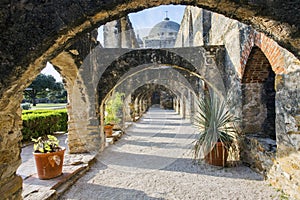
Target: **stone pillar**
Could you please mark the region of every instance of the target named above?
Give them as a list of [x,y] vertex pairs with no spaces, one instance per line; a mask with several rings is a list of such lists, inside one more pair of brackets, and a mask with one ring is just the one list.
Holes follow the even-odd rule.
[[103,117],[103,108],[97,111],[95,109],[95,105],[90,103],[96,101],[91,97],[87,97],[85,93],[82,92],[84,87],[79,80],[77,81],[73,89],[69,99],[70,104],[68,107],[69,114],[68,131],[68,142],[70,153],[78,153],[91,152],[98,153],[102,149],[104,142],[104,135],[103,130],[100,123],[100,117]]
[[0,168],[0,195],[2,199],[21,199],[22,187],[22,178],[16,174],[16,169],[20,166],[21,162],[20,152],[21,146],[20,147],[22,137],[21,130],[22,124],[20,103],[21,101],[21,95],[16,94],[17,99],[13,98],[10,99],[11,105],[7,106],[10,109],[2,110],[0,112],[0,161],[1,159]]
[[131,95],[129,94],[126,98],[123,105],[123,119],[124,123],[132,120],[131,117]]
[[191,114],[190,119],[191,119],[191,123],[195,122],[194,121],[195,113],[195,104],[194,95],[191,91],[190,93],[190,107],[191,111],[190,109]]
[[180,97],[178,97],[179,99],[176,100],[176,111],[179,115],[181,113],[180,110],[181,104],[180,106]]
[[141,98],[139,101],[139,104],[140,116],[142,116],[144,112],[143,107],[143,101]]
[[181,95],[180,102],[180,113],[183,119],[187,118],[186,117],[186,104],[185,99],[183,95]]
[[186,104],[185,107],[185,114],[187,119],[191,119],[191,96],[189,91],[185,92],[187,93],[187,97],[185,103]]
[[136,116],[140,116],[139,103],[139,101],[137,97],[134,102],[134,107],[136,111]]
[[176,105],[177,107],[176,102],[176,98],[173,98],[173,108],[175,111],[176,113]]

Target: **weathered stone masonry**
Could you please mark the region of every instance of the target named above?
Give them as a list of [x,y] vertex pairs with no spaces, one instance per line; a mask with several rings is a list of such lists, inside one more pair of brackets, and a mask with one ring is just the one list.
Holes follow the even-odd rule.
[[[64,51],[84,33],[89,32],[101,24],[125,16],[127,13],[162,4],[179,3],[197,5],[239,20],[251,25],[256,29],[264,33],[276,41],[282,46],[289,50],[292,54],[284,50],[285,67],[286,73],[276,73],[276,121],[281,122],[275,125],[277,130],[284,130],[276,135],[280,140],[278,151],[278,158],[274,166],[274,175],[281,173],[282,177],[274,177],[274,180],[282,180],[281,185],[292,191],[299,191],[296,183],[299,176],[297,169],[298,153],[294,151],[299,149],[299,131],[296,120],[299,115],[299,101],[294,100],[300,97],[297,81],[299,76],[299,60],[290,57],[300,57],[299,10],[300,4],[296,1],[292,2],[280,1],[261,1],[257,0],[237,2],[233,1],[225,1],[221,2],[216,0],[202,1],[141,1],[137,0],[127,1],[118,0],[113,2],[109,1],[84,1],[70,2],[66,1],[46,2],[12,2],[5,1],[0,3],[0,44],[1,48],[0,57],[1,66],[0,71],[0,131],[0,194],[2,198],[19,199],[21,194],[21,179],[15,173],[20,162],[20,144],[21,112],[19,107],[22,97],[22,92],[33,80],[45,65],[46,62],[58,57],[69,56]],[[62,73],[65,79],[73,80],[73,72],[66,70],[70,73]],[[257,46],[262,49],[272,66],[274,66],[263,48],[264,42]],[[267,37],[262,34],[261,41],[265,41]],[[61,65],[63,70],[69,67]],[[283,60],[278,59],[275,63],[279,63]],[[74,87],[80,86],[78,81]],[[77,107],[71,107],[75,112]],[[295,152],[288,154],[284,152]]]
[[[224,80],[227,96],[231,97],[237,115],[244,113],[240,116],[243,120],[246,136],[242,145],[241,159],[259,172],[265,175],[271,183],[293,196],[298,197],[300,191],[297,187],[300,181],[297,170],[298,166],[299,160],[298,148],[299,144],[299,122],[297,121],[299,114],[299,88],[295,84],[300,81],[298,77],[300,64],[299,60],[276,42],[265,35],[239,22],[214,13],[210,15],[198,8],[192,7],[187,9],[183,23],[188,24],[194,24],[193,31],[193,46],[205,43],[212,45],[224,45],[226,50],[224,70],[220,70]],[[187,30],[178,32],[184,36],[178,38],[189,38],[191,36]],[[209,24],[202,23],[203,17],[209,18]],[[204,38],[205,32],[210,33]],[[187,41],[183,46],[190,45]],[[290,155],[286,152],[295,152]],[[260,129],[251,130],[253,127]],[[276,127],[276,132],[274,129],[274,122]],[[289,159],[296,162],[288,162]]]

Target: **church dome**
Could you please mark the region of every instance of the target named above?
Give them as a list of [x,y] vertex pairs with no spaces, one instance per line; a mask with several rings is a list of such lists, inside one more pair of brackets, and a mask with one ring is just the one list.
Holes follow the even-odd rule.
[[150,37],[156,37],[158,36],[163,37],[176,36],[179,30],[180,26],[179,24],[173,21],[170,21],[170,19],[166,17],[163,21],[155,25],[151,30],[149,34]]

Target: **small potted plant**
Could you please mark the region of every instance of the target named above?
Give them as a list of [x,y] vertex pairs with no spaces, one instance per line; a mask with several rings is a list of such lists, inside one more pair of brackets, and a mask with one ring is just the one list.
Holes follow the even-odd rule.
[[120,118],[116,115],[118,115],[118,113],[122,107],[123,104],[122,97],[124,94],[116,92],[114,96],[109,100],[105,106],[105,119],[104,117],[105,122],[104,131],[106,135],[106,137],[111,137],[112,135],[114,125],[119,123],[120,122]]
[[36,139],[32,138],[32,140],[34,143],[34,151],[33,153],[35,160],[37,170],[39,179],[49,179],[54,178],[61,175],[62,174],[62,170],[63,162],[64,158],[65,148],[59,146],[59,141],[56,137],[51,135],[47,135],[47,137],[40,137]]
[[227,159],[228,155],[228,151],[230,148],[235,149],[235,143],[237,134],[237,130],[234,124],[238,119],[232,113],[230,109],[228,109],[227,101],[216,95],[212,90],[211,94],[206,96],[206,98],[200,98],[198,106],[197,114],[194,121],[195,126],[199,130],[199,134],[194,147],[194,155],[195,159],[200,158],[201,155],[203,155],[206,162],[213,165],[221,166],[225,166]]

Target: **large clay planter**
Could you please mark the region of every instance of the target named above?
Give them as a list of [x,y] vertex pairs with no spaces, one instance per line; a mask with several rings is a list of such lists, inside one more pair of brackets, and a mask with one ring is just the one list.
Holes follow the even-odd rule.
[[57,152],[45,153],[33,153],[34,155],[35,161],[39,179],[49,179],[54,178],[61,175],[62,174],[62,170],[63,162],[64,158],[65,148],[62,148],[62,150]]
[[223,143],[219,142],[218,141],[214,147],[211,152],[206,155],[205,158],[206,163],[217,166],[225,166],[228,156],[228,152],[226,148],[224,147]]
[[112,137],[113,130],[113,126],[115,125],[105,125],[104,128],[104,130],[106,137]]

